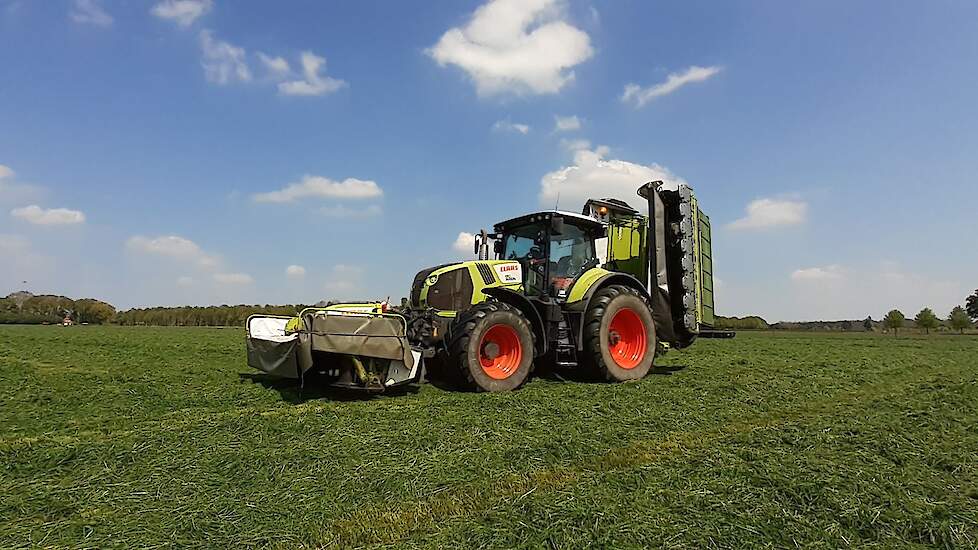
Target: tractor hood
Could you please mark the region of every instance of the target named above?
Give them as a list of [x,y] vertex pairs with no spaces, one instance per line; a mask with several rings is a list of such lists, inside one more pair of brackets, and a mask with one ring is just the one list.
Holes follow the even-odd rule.
[[424,288],[426,279],[434,272],[443,268],[450,267],[457,264],[441,264],[420,270],[414,277],[411,288],[410,303],[412,307],[419,307],[420,305],[421,293]]
[[523,281],[522,266],[517,260],[479,260],[440,265],[418,271],[412,284],[410,303],[412,307],[438,310],[445,312],[454,312],[463,310],[485,299],[482,290],[495,287],[505,287],[515,290],[521,288]]

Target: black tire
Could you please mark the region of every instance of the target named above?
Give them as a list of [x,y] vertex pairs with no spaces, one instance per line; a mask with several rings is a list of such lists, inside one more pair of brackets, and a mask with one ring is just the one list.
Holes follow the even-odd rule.
[[[534,337],[529,321],[518,309],[503,303],[490,301],[478,304],[460,313],[449,329],[446,343],[449,367],[457,372],[459,384],[468,390],[498,392],[515,390],[527,381],[532,368],[534,351]],[[484,368],[483,361],[492,365]]]
[[[610,285],[596,292],[584,317],[584,365],[598,378],[613,382],[620,382],[644,378],[652,368],[657,345],[655,327],[650,308],[643,296],[630,287],[619,285]],[[611,330],[611,325],[616,315],[626,309],[634,314],[626,312],[622,314],[622,322],[627,322],[634,340],[642,338],[638,334],[645,333],[644,346],[636,342],[632,353],[626,356],[622,354],[617,357],[613,354],[611,344],[622,336]],[[639,353],[636,349],[644,349],[644,353]],[[641,325],[635,324],[636,319],[641,321]]]

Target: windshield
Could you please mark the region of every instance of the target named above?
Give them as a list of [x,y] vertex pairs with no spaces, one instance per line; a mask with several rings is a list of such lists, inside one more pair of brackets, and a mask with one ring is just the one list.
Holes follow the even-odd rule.
[[515,228],[504,237],[501,259],[520,261],[523,268],[525,289],[527,294],[544,294],[546,290],[553,289],[553,294],[559,296],[563,295],[578,275],[595,264],[595,257],[592,237],[582,229],[566,222],[560,235],[549,235],[544,226],[534,224]]

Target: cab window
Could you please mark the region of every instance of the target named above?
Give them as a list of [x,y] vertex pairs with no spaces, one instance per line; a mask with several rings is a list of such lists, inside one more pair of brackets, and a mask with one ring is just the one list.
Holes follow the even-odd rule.
[[545,282],[546,259],[544,250],[546,243],[545,234],[539,225],[529,225],[515,228],[505,237],[501,259],[520,261],[524,277],[524,285],[526,293],[531,295],[542,294],[546,287]]
[[589,235],[581,228],[568,223],[564,225],[562,233],[558,235],[552,235],[550,245],[550,284],[558,291],[568,288],[575,278],[588,268],[594,265],[595,254],[592,241]]

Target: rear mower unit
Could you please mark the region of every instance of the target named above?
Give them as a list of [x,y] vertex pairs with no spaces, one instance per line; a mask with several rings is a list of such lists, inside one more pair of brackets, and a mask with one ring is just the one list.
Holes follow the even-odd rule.
[[329,385],[378,391],[422,380],[426,361],[441,363],[462,387],[480,391],[510,391],[527,381],[535,364],[546,361],[562,369],[584,369],[596,377],[614,382],[641,379],[651,370],[656,352],[689,346],[698,336],[729,337],[734,334],[714,331],[712,246],[709,218],[701,211],[690,187],[683,184],[670,188],[658,181],[642,185],[636,193],[647,202],[647,216],[620,199],[589,199],[580,214],[555,210],[532,213],[498,223],[490,234],[484,230],[476,237],[475,252],[480,259],[426,268],[415,276],[407,303],[392,309],[384,302],[341,304],[303,310],[296,318],[254,315],[247,320],[248,364],[270,374],[303,380],[311,370],[325,378]]

